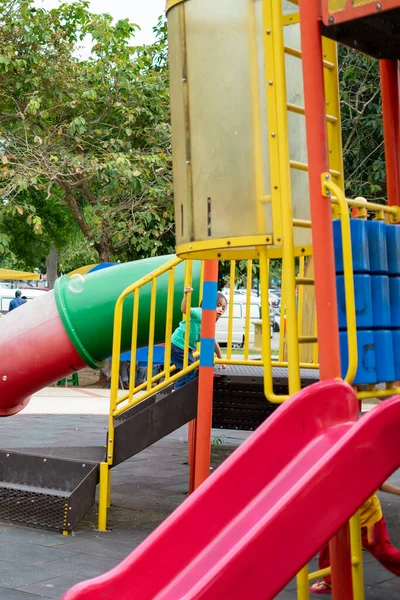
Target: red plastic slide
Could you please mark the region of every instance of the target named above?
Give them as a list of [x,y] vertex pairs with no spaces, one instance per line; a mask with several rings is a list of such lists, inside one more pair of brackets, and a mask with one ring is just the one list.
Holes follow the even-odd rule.
[[352,389],[342,381],[327,381],[308,387],[283,405],[194,493],[159,527],[117,567],[100,577],[78,584],[65,594],[63,600],[190,600],[197,599],[264,600],[273,598],[297,572],[400,464],[400,396],[386,401],[358,421],[358,404]]

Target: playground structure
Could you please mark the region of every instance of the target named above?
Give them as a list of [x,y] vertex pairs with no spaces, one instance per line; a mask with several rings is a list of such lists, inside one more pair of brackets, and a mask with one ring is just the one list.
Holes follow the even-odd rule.
[[[400,328],[395,319],[398,266],[397,224],[400,218],[398,57],[395,43],[399,1],[239,0],[233,5],[227,0],[169,0],[168,5],[177,257],[153,259],[88,275],[80,292],[64,278],[40,305],[21,307],[17,318],[10,314],[0,338],[0,350],[14,360],[6,364],[9,376],[2,380],[1,409],[4,415],[20,411],[33,391],[88,364],[95,366],[112,351],[111,403],[106,447],[79,454],[65,448],[46,456],[44,449],[0,453],[9,490],[21,465],[29,463],[32,481],[20,483],[26,498],[25,516],[32,513],[32,499],[41,506],[29,522],[42,524],[39,511],[58,515],[50,524],[68,532],[92,503],[96,482],[100,482],[99,529],[104,531],[111,494],[111,468],[184,423],[189,422],[191,497],[115,570],[69,591],[64,599],[131,598],[133,588],[137,598],[273,598],[297,571],[298,600],[309,598],[308,582],[326,573],[308,573],[306,563],[330,537],[334,600],[363,599],[362,563],[358,507],[400,463],[399,429],[400,399],[390,399],[358,422],[358,399],[399,394],[393,339]],[[388,198],[387,207],[345,198],[335,40],[354,45],[381,59]],[[262,358],[255,360],[249,353],[250,312],[247,305],[243,358],[236,359],[229,337],[226,361],[231,370],[215,378],[213,351],[218,260],[229,260],[233,296],[236,261],[247,261],[247,298],[249,303],[252,267],[259,263],[262,305],[268,307],[269,260],[282,258],[282,315],[286,315],[286,339],[276,362],[271,359],[268,310],[263,310]],[[208,480],[213,397],[236,395],[246,401],[261,396],[280,409]],[[177,374],[170,362],[170,337],[179,315],[179,300],[185,282],[195,288],[188,306],[203,302],[202,337],[199,361],[188,365],[189,319],[186,330],[184,370]],[[131,361],[130,388],[121,394],[118,389],[119,355],[129,348],[133,356],[140,345],[149,345],[147,381],[135,386],[135,361]],[[365,260],[370,242],[362,218],[374,214],[371,244],[384,229],[387,263],[378,270]],[[383,373],[375,360],[374,377],[360,370],[364,345],[384,348],[389,366],[391,339],[393,369]],[[378,275],[382,299],[389,293],[389,312],[384,321],[375,321],[372,295],[361,311],[356,297],[368,298],[368,285]],[[16,352],[15,335],[41,338],[36,364]],[[166,340],[164,369],[154,377],[151,368],[154,343]],[[173,381],[198,367],[199,379],[172,393]],[[50,510],[44,489],[52,488],[45,476],[49,471],[60,494]],[[17,377],[11,365],[22,360],[24,377]],[[339,502],[331,502],[339,481],[344,491]],[[310,304],[310,290],[315,290],[316,322]],[[39,336],[37,327],[46,322],[49,335]],[[26,490],[40,476],[41,491]],[[66,471],[72,490],[61,489]],[[359,254],[366,256],[361,269],[355,265]],[[364,230],[364,242],[357,241],[356,230]],[[301,387],[321,378],[321,382],[301,391]]]

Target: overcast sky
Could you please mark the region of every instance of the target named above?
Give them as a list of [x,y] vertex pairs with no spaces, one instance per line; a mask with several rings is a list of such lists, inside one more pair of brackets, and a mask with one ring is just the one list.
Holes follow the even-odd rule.
[[[164,13],[166,0],[90,0],[90,10],[95,13],[109,13],[117,20],[126,17],[141,27],[141,31],[138,31],[135,36],[135,42],[137,45],[153,43],[154,39],[152,29],[156,24],[159,16]],[[38,6],[42,6],[47,9],[53,8],[60,3],[58,0],[34,0]]]

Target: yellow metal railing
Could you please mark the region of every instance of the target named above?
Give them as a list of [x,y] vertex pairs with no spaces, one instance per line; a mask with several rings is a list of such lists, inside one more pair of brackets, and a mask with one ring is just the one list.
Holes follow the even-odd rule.
[[[164,265],[145,276],[125,289],[117,299],[114,314],[110,400],[110,406],[108,424],[107,456],[105,462],[100,465],[99,522],[99,530],[105,530],[107,509],[109,505],[111,476],[109,469],[113,465],[114,447],[114,419],[135,405],[174,382],[183,376],[198,368],[199,364],[198,360],[189,366],[188,361],[190,326],[190,319],[187,319],[185,338],[184,359],[183,369],[177,372],[175,366],[171,364],[171,344],[174,310],[175,278],[175,267],[184,261],[179,258],[175,258]],[[140,292],[143,287],[151,284],[149,320],[147,375],[146,380],[142,383],[135,385],[136,377],[136,362],[135,358],[138,347],[137,340],[139,320]],[[157,286],[157,279],[168,272],[167,299],[165,318],[165,349],[163,370],[153,376],[153,365],[155,334]],[[129,389],[120,393],[119,386],[119,378],[124,302],[133,295],[132,331],[130,352],[133,358],[130,363],[129,380]],[[185,285],[192,285],[192,261],[187,261],[185,271]],[[190,314],[191,294],[187,294],[187,313]]]
[[[133,284],[124,290],[117,301],[114,316],[111,387],[110,404],[110,420],[116,417],[144,399],[167,386],[189,372],[197,368],[198,361],[188,366],[188,346],[190,331],[190,319],[188,319],[185,336],[184,369],[174,374],[175,367],[171,366],[171,342],[174,306],[174,285],[175,267],[182,262],[181,258],[176,258]],[[135,387],[136,373],[136,363],[133,359],[130,364],[129,383],[129,391],[119,396],[119,387],[118,389],[121,346],[123,305],[126,298],[133,294],[133,309],[131,355],[136,356],[140,293],[140,288],[151,283],[151,291],[149,325],[147,380]],[[168,294],[165,321],[165,345],[164,366],[161,372],[155,375],[152,374],[152,369],[154,350],[154,338],[156,315],[157,278],[168,272]],[[192,279],[192,261],[186,261],[185,284],[191,285]],[[187,310],[190,312],[191,294],[187,296]]]
[[350,219],[348,207],[343,191],[336,184],[331,181],[331,177],[329,173],[322,174],[322,189],[325,196],[338,204],[341,224],[344,273],[345,301],[347,325],[348,357],[348,368],[344,380],[351,384],[357,372],[358,358],[356,320],[353,268],[351,232],[350,227]]

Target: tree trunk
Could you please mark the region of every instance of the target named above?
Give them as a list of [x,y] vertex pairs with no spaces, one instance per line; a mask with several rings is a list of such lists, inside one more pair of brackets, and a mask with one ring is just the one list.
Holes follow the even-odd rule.
[[50,290],[54,288],[55,281],[57,277],[58,255],[58,251],[55,247],[51,247],[50,252],[46,260],[47,277],[48,289]]

